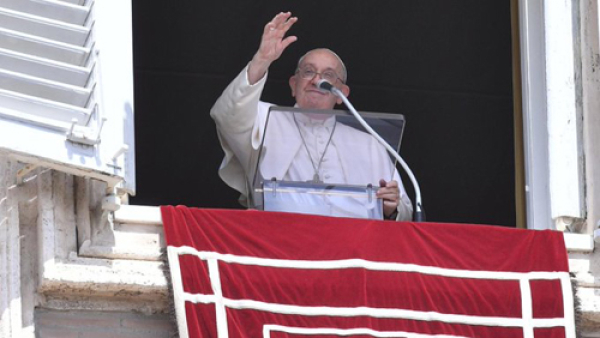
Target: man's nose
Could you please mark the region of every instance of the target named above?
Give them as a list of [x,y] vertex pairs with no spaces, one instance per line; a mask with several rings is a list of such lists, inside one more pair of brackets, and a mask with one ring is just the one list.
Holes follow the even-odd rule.
[[315,74],[312,78],[311,80],[312,84],[316,85],[321,78],[321,74],[319,73],[315,73]]
[[321,73],[315,73],[315,74],[311,80],[311,83],[315,86],[317,86],[318,82],[323,78]]

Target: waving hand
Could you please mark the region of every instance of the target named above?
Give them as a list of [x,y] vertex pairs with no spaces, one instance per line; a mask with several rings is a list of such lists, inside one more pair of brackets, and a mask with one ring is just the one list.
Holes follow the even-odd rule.
[[253,84],[260,80],[264,75],[268,69],[271,63],[278,59],[289,45],[297,40],[297,36],[285,36],[288,31],[294,23],[299,19],[292,17],[290,12],[277,14],[270,22],[265,25],[262,36],[260,46],[249,65],[248,72],[249,83]]

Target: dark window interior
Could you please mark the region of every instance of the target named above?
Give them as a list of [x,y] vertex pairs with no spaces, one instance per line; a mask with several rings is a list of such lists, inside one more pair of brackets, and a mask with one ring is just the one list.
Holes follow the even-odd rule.
[[[343,58],[349,70],[350,99],[358,110],[403,113],[407,122],[401,153],[419,180],[428,221],[489,224],[515,226],[514,157],[510,2],[506,0],[378,0],[283,1],[279,0],[161,1],[133,0],[137,183],[137,196],[132,198],[132,204],[150,205],[179,204],[210,208],[241,208],[237,201],[238,194],[221,181],[216,173],[223,156],[209,111],[214,101],[251,58],[258,46],[263,27],[279,11],[290,11],[300,19],[290,32],[299,38],[270,69],[269,79],[263,94],[263,100],[283,105],[294,105],[287,82],[299,57],[307,50],[318,47],[330,47]],[[404,181],[410,196],[415,197],[406,176]]]

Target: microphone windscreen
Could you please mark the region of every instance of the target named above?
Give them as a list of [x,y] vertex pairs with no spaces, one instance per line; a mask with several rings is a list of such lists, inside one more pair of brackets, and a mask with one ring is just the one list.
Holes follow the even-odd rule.
[[326,80],[324,79],[322,79],[318,81],[317,86],[320,89],[326,91],[332,91],[333,87],[333,85]]

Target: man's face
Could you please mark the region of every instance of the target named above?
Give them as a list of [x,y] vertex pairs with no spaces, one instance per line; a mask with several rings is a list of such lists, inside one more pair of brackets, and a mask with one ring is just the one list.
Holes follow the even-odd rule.
[[[312,79],[304,79],[301,75],[301,73],[297,73],[290,78],[289,82],[293,98],[294,96],[299,107],[305,109],[332,109],[336,103],[341,104],[343,100],[329,92],[324,92],[315,87],[321,78],[321,73],[334,71],[337,76],[342,76],[342,67],[336,56],[332,55],[328,50],[314,50],[305,56],[300,65],[300,70],[309,69],[317,73]],[[340,79],[331,83],[338,88],[348,97],[349,91],[349,87],[343,84]]]

